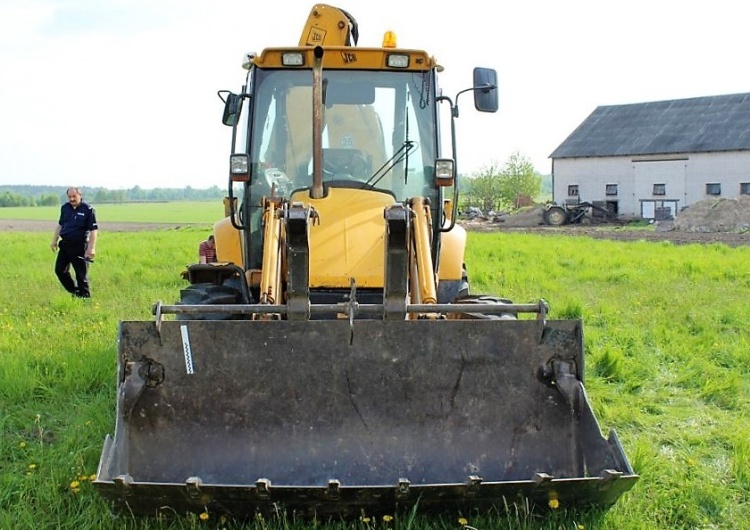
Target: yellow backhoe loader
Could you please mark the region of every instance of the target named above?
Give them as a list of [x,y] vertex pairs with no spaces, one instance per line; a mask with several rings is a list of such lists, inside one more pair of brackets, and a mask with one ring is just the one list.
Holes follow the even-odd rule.
[[120,324],[116,419],[113,436],[106,437],[94,486],[117,509],[129,514],[218,513],[241,518],[264,512],[307,517],[355,517],[402,512],[473,514],[521,502],[539,507],[610,506],[638,480],[613,430],[604,438],[584,391],[583,334],[581,321],[549,319],[547,302],[517,303],[495,296],[471,294],[464,259],[466,233],[456,222],[458,192],[455,137],[459,95],[471,93],[476,111],[495,112],[498,107],[496,71],[475,67],[472,85],[451,99],[438,88],[439,63],[424,51],[397,48],[395,35],[387,31],[381,47],[357,47],[358,25],[348,12],[320,3],[312,8],[298,46],[268,49],[245,58],[246,80],[240,92],[219,91],[224,104],[223,121],[232,131],[226,216],[213,226],[219,263],[190,265],[184,274],[189,283],[172,305],[156,302],[153,321],[124,321]]

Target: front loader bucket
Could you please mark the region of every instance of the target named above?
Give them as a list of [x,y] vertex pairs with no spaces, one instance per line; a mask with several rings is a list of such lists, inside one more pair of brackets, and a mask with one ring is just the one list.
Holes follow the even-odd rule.
[[637,481],[614,432],[603,438],[582,386],[582,334],[580,321],[478,320],[354,320],[280,321],[196,321],[124,322],[120,326],[117,413],[114,436],[106,438],[94,486],[122,512],[138,514],[203,512],[227,514],[239,518],[272,511],[305,517],[393,514],[416,505],[420,513],[475,513],[517,502],[563,507],[612,504]]

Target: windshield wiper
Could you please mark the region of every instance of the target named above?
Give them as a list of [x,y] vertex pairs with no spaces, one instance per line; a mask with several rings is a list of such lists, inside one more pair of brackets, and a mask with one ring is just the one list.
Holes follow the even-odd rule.
[[[416,142],[407,139],[398,150],[376,171],[373,174],[363,185],[363,189],[368,187],[372,188],[398,164],[404,160],[408,160],[408,156],[415,151],[418,145]],[[406,174],[407,169],[405,172],[405,180],[406,178]]]

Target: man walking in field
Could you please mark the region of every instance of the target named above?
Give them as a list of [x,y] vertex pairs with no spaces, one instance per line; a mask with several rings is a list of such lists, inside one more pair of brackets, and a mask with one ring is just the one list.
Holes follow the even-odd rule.
[[[90,298],[90,289],[88,273],[89,264],[93,261],[95,254],[98,227],[94,208],[82,200],[82,196],[79,188],[72,187],[67,190],[68,202],[62,205],[59,220],[50,246],[53,252],[58,251],[55,267],[55,272],[60,282],[65,289],[76,297],[85,298]],[[75,271],[76,280],[74,281],[70,273],[71,265]]]

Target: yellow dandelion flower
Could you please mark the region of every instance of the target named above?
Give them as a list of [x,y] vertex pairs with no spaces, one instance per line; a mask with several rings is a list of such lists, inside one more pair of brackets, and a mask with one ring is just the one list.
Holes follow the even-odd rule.
[[73,480],[70,484],[70,488],[72,489],[76,489],[80,487],[80,482],[77,480]]
[[558,509],[559,507],[559,501],[555,498],[551,498],[548,502],[549,507],[552,509]]
[[24,443],[23,441],[19,443],[19,447],[23,449],[24,447],[25,449],[27,445],[25,441]]
[[585,528],[583,524],[577,524],[577,530],[585,530]]
[[87,478],[91,481],[92,481],[96,480],[96,474],[92,474]]
[[199,519],[203,521],[205,521],[209,519],[209,515],[208,512],[203,512],[199,515]]
[[28,465],[28,469],[31,470],[35,470],[37,468],[37,464],[33,463],[32,463]]
[[371,520],[370,517],[368,517],[364,516],[360,518],[362,522],[366,523],[364,524],[369,524]]
[[464,517],[460,517],[458,520],[458,522],[461,526],[465,526],[468,524],[468,520],[465,518]]
[[387,523],[391,522],[393,520],[393,516],[389,515],[384,515],[383,517],[383,521]]

